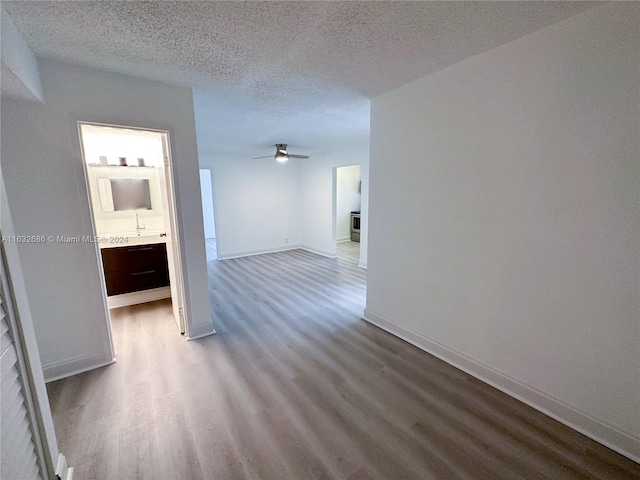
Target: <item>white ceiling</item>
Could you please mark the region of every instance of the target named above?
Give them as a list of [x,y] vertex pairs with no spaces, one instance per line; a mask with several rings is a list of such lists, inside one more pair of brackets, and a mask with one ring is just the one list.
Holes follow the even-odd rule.
[[496,47],[594,6],[593,2],[402,2],[398,1],[316,2],[287,2],[101,1],[1,2],[37,56],[194,88],[200,150],[205,156],[225,152],[246,156],[269,155],[273,143],[289,143],[291,153],[313,152],[329,144],[368,134],[369,106],[368,99],[450,65]]

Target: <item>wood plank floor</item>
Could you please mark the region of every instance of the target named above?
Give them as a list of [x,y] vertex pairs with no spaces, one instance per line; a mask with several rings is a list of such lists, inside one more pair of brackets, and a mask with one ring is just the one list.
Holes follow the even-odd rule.
[[114,365],[49,384],[48,388],[60,449],[76,469],[75,479],[372,479],[640,479],[639,466],[515,400],[360,319],[365,301],[366,271],[357,267],[358,244],[339,244],[339,258],[329,259],[300,250],[208,263],[211,301],[218,335],[187,343],[177,332],[167,300],[113,311],[113,329],[118,358]]

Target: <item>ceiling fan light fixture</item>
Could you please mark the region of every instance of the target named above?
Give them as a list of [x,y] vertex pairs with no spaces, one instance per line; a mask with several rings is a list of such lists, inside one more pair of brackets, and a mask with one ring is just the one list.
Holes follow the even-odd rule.
[[276,144],[276,153],[272,156],[270,155],[258,157],[253,157],[254,160],[265,158],[273,158],[280,163],[284,163],[291,158],[296,159],[306,159],[311,158],[307,155],[293,154],[289,154],[287,150],[287,144]]
[[282,163],[286,162],[289,158],[288,154],[285,152],[279,150],[274,156],[275,160],[281,163]]
[[274,157],[276,161],[282,163],[286,162],[289,158],[288,152],[287,152],[286,148],[286,144],[277,144],[276,147],[277,151]]

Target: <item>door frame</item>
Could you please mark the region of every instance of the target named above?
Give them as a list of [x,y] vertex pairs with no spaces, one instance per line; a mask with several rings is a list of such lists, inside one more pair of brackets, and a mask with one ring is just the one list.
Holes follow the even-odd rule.
[[[168,131],[157,131],[162,134],[163,147],[164,169],[163,176],[165,180],[165,184],[163,189],[166,195],[169,212],[166,216],[168,217],[170,222],[169,229],[171,236],[167,235],[167,238],[171,240],[174,276],[177,280],[176,290],[178,298],[174,299],[172,294],[172,303],[177,299],[178,307],[178,318],[174,318],[177,322],[181,334],[185,334],[187,330],[186,296],[182,258],[181,237],[178,227],[177,207],[175,199],[175,181],[173,173],[171,138]],[[172,304],[174,314],[175,315],[176,308]]]
[[[199,170],[208,170],[210,175],[210,179],[212,192],[213,210],[214,216],[214,224],[216,244],[216,258],[220,257],[219,256],[219,245],[220,233],[218,227],[218,216],[216,195],[215,180],[214,167],[208,166],[203,166],[199,165]],[[206,241],[206,235],[205,238]]]
[[[166,135],[167,145],[167,154],[168,169],[170,177],[163,187],[167,192],[167,198],[171,206],[170,215],[173,225],[168,228],[173,228],[175,235],[174,243],[176,250],[174,257],[176,272],[180,279],[178,288],[182,297],[182,316],[178,321],[180,325],[181,333],[188,333],[188,326],[187,309],[184,304],[188,298],[183,279],[184,268],[182,254],[183,249],[182,238],[179,233],[179,225],[177,215],[174,167],[172,160],[174,153],[171,141],[172,133],[171,129],[156,128],[136,125],[127,125],[125,121],[103,121],[82,119],[92,117],[88,115],[83,117],[79,115],[71,120],[75,136],[73,144],[81,161],[87,200],[89,210],[92,235],[96,237],[94,212],[92,204],[88,178],[87,164],[84,154],[84,148],[82,142],[81,125],[92,125],[125,129],[157,132]],[[100,276],[101,293],[107,326],[108,337],[107,341],[112,357],[115,361],[116,353],[113,341],[111,319],[107,301],[106,283],[100,249],[98,243],[95,243],[95,254]],[[167,188],[168,184],[172,188]]]
[[[333,167],[332,186],[332,245],[337,253],[337,208],[338,186],[338,169],[348,167],[352,167],[356,166],[360,167],[360,171],[361,183],[362,181],[362,172],[363,168],[361,163],[355,163],[351,164],[340,165]],[[362,210],[362,203],[361,208]]]

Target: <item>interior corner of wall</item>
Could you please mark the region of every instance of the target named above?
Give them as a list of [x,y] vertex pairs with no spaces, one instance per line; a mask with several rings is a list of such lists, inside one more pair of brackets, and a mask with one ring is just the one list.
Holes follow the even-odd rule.
[[9,74],[13,76],[15,86],[11,94],[27,100],[34,100],[44,103],[44,98],[37,58],[26,42],[10,17],[3,8],[0,8],[0,16],[1,26],[0,30],[1,42],[2,71],[3,75]]

